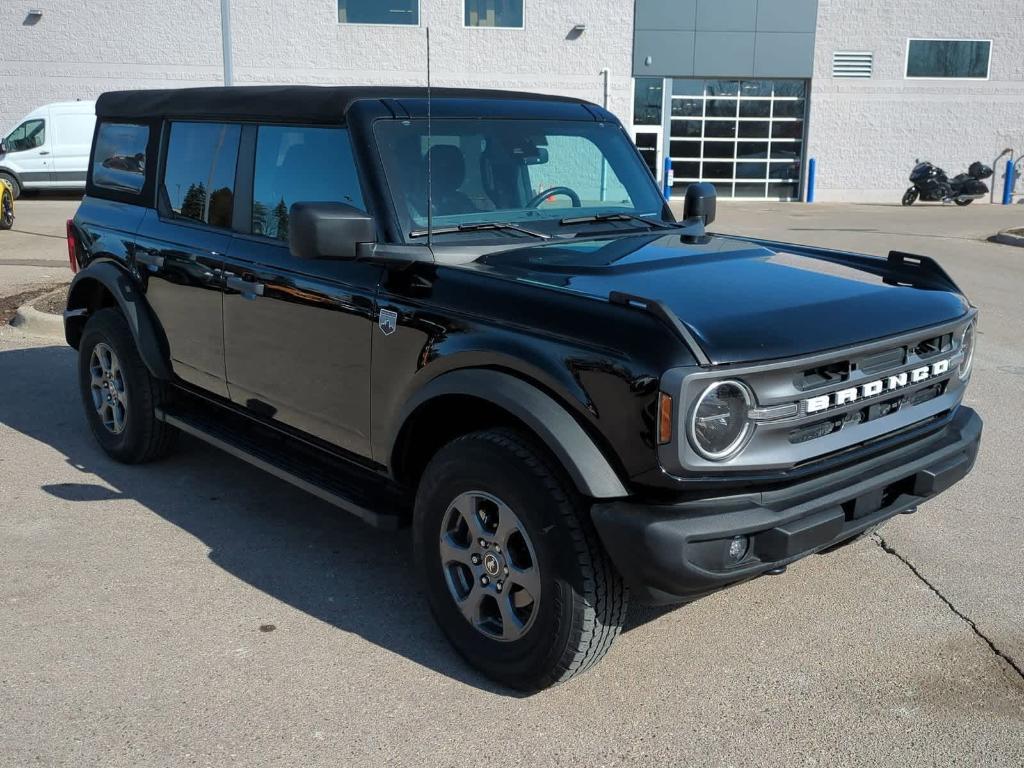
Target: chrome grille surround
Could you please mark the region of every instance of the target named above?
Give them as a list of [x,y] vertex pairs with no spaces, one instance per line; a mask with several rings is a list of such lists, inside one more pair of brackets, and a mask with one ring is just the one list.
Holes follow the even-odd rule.
[[[961,401],[968,380],[961,380],[957,373],[962,356],[960,348],[961,330],[976,317],[975,309],[955,321],[840,350],[759,364],[673,369],[662,376],[661,389],[675,398],[673,441],[659,448],[661,466],[671,474],[699,473],[704,474],[785,469],[811,462],[917,424],[954,409]],[[686,436],[691,409],[705,388],[716,380],[739,379],[753,390],[756,402],[749,412],[756,425],[743,451],[723,462],[704,459],[690,444]],[[809,414],[804,401],[918,369],[941,360],[949,360],[949,370],[923,380]],[[807,370],[849,362],[847,375],[841,380],[806,386],[804,374]],[[830,433],[795,442],[790,439],[793,431],[833,419],[843,419],[843,425]],[[889,412],[855,423],[852,414],[899,399],[901,404]],[[919,355],[918,348],[924,341],[951,334],[949,347]],[[857,363],[881,359],[900,360],[899,364],[864,371]],[[921,403],[911,404],[914,394],[939,384],[942,391]]]

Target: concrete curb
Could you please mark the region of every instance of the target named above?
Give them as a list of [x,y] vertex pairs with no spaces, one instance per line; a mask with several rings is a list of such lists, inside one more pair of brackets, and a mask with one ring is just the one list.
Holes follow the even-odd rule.
[[1019,247],[1024,247],[1024,229],[1016,229],[1005,230],[994,235],[988,238],[989,242]]
[[9,325],[17,328],[21,331],[32,335],[63,340],[64,336],[63,318],[61,316],[42,312],[29,305],[22,305],[15,313]]

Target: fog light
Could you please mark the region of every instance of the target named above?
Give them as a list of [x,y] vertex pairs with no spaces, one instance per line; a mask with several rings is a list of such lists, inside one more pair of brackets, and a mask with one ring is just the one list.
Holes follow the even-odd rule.
[[748,551],[749,543],[748,537],[744,536],[736,536],[729,542],[728,555],[733,562],[738,562],[742,560]]

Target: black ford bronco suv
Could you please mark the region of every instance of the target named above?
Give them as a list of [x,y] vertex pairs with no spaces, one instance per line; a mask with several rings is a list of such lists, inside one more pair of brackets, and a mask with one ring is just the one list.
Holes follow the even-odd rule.
[[961,402],[971,372],[976,312],[947,274],[930,258],[895,252],[884,258],[706,233],[716,211],[713,188],[691,185],[678,223],[621,124],[605,110],[580,100],[500,92],[401,88],[242,87],[106,93],[100,99],[86,195],[67,232],[74,277],[65,318],[67,342],[78,350],[81,393],[89,424],[102,448],[117,460],[134,464],[163,456],[182,432],[207,441],[379,526],[412,525],[418,580],[442,629],[463,656],[496,680],[523,689],[539,689],[589,669],[608,651],[624,620],[628,595],[653,603],[685,602],[839,545],[942,492],[972,469],[982,420]]

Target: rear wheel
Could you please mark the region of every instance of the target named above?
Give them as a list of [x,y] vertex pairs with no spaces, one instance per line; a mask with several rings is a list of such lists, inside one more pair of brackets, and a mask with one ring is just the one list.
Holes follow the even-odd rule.
[[627,609],[628,593],[590,523],[587,505],[550,459],[525,436],[503,428],[465,435],[441,449],[426,468],[415,502],[414,536],[417,567],[435,618],[453,645],[468,661],[496,681],[522,690],[536,690],[564,681],[590,668],[603,657],[620,631]]
[[15,177],[8,173],[4,172],[0,172],[0,180],[7,182],[12,192],[14,199],[18,199],[20,196],[22,191],[19,183]]
[[116,460],[126,463],[142,463],[158,459],[170,451],[177,434],[175,430],[156,418],[156,410],[166,399],[166,388],[162,382],[152,377],[139,355],[126,320],[116,308],[98,310],[87,322],[79,346],[79,384],[84,409],[94,436],[106,453]]
[[969,205],[973,202],[973,198],[960,199],[962,198],[956,198],[954,201],[958,206],[963,207]]
[[918,190],[914,187],[910,187],[904,194],[901,201],[903,206],[909,206],[914,204],[917,200],[919,196]]

